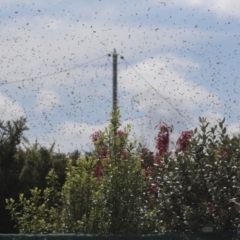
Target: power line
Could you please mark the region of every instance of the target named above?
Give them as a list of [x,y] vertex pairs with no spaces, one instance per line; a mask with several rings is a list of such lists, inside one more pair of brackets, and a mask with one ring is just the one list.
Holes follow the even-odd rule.
[[[19,80],[9,82],[6,80],[2,82],[0,82],[0,85],[4,85],[17,83],[27,81],[33,81],[33,80],[47,77],[52,76],[57,74],[66,72],[74,70],[81,67],[89,64],[96,61],[101,59],[107,56],[109,56],[109,53],[108,55],[104,55],[95,59],[91,60],[81,64],[74,67],[59,71],[43,75],[30,78],[27,78]],[[183,117],[189,122],[193,125],[193,124],[192,120],[188,118],[184,115],[175,107],[166,99],[160,94],[158,90],[151,85],[134,67],[129,64],[128,61],[121,57],[129,67],[146,83],[153,89],[154,89],[157,94],[174,109],[179,115]]]
[[81,67],[89,64],[96,61],[101,59],[107,56],[108,55],[104,55],[102,56],[87,62],[81,64],[74,67],[63,70],[56,72],[51,73],[43,75],[30,78],[27,78],[19,80],[8,82],[7,80],[0,82],[0,85],[4,85],[16,83],[21,82],[28,81],[32,81],[36,79],[43,78],[55,75],[57,74],[66,72],[74,70]]
[[140,78],[154,90],[159,96],[173,108],[178,114],[184,118],[193,126],[194,126],[193,121],[189,118],[184,115],[175,107],[165,98],[163,96],[160,92],[147,81],[139,72],[124,59],[125,63],[137,74]]

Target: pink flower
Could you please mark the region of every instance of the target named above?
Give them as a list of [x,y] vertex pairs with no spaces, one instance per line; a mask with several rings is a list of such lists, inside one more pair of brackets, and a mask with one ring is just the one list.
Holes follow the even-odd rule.
[[117,133],[118,136],[122,136],[124,133],[122,130],[118,130]]
[[128,151],[125,149],[123,149],[121,153],[122,158],[125,160],[127,159],[128,155]]
[[169,147],[169,132],[172,132],[172,127],[170,127],[167,125],[161,125],[160,127],[159,125],[159,130],[158,135],[156,139],[156,147],[158,151],[158,156],[160,156],[168,151]]
[[192,132],[190,131],[183,131],[177,141],[178,147],[177,152],[182,152],[180,151],[185,152],[187,150],[189,143],[190,140],[192,136]]
[[94,142],[98,140],[100,136],[101,132],[102,131],[97,131],[95,132],[90,136],[92,140],[92,142]]
[[[92,141],[94,144],[96,149],[97,155],[100,159],[105,158],[107,156],[108,152],[108,148],[104,142],[103,139],[100,139],[101,131],[98,131],[94,132],[91,136]],[[96,141],[97,141],[100,140],[97,144]]]
[[224,151],[222,155],[222,157],[227,157],[228,155],[227,151]]

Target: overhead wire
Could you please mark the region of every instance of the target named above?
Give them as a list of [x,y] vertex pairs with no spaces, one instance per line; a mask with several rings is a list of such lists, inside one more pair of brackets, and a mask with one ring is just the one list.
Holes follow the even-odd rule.
[[100,57],[94,59],[81,64],[73,67],[71,68],[66,69],[51,73],[39,76],[31,77],[32,78],[27,78],[19,80],[13,81],[8,82],[7,80],[0,82],[0,85],[4,85],[17,83],[22,82],[29,81],[33,81],[33,80],[47,77],[62,73],[66,72],[71,71],[84,66],[101,59],[107,56],[108,55],[104,55]]
[[[11,84],[28,81],[32,81],[38,79],[47,77],[62,73],[74,70],[81,67],[89,64],[96,61],[101,59],[109,55],[110,54],[106,55],[106,54],[102,56],[86,62],[79,65],[75,66],[71,68],[66,69],[51,73],[39,76],[32,77],[19,80],[13,81],[8,82],[7,80],[5,81],[0,82],[0,85],[4,85]],[[154,87],[137,71],[126,59],[122,57],[123,60],[136,74],[147,84],[166,102],[181,116],[184,118],[193,125],[194,125],[192,120],[184,115],[175,107],[165,98],[163,96],[158,90]],[[107,59],[109,60],[108,57]]]
[[194,124],[192,120],[191,119],[187,117],[179,111],[176,107],[172,105],[172,103],[167,100],[160,92],[145,79],[131,64],[124,58],[123,58],[127,66],[129,66],[143,81],[148,85],[166,102],[182,117],[186,119],[193,127],[194,125]]

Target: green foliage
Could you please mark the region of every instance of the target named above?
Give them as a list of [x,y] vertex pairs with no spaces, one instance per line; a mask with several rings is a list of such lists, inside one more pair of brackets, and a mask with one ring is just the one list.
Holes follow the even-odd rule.
[[65,169],[67,165],[67,159],[66,154],[54,153],[54,144],[48,149],[42,146],[36,141],[33,145],[18,149],[18,152],[16,158],[20,161],[25,163],[19,175],[19,179],[23,189],[21,190],[26,194],[28,194],[30,188],[38,187],[40,189],[44,189],[46,186],[46,177],[51,169],[54,169],[58,177],[58,180],[62,186],[65,181]]
[[5,199],[11,197],[15,198],[18,196],[20,187],[19,178],[19,174],[24,164],[24,161],[18,161],[16,158],[17,150],[20,144],[27,142],[27,140],[24,135],[24,132],[28,129],[26,125],[26,119],[22,118],[14,121],[8,121],[6,122],[0,121],[0,232],[4,233],[9,232],[14,232],[9,214],[5,209]]
[[[140,156],[136,151],[136,142],[129,141],[129,136],[131,129],[129,125],[120,130],[118,129],[121,125],[120,120],[120,113],[118,107],[112,114],[110,125],[99,135],[99,141],[94,142],[98,151],[98,144],[105,146],[108,151],[108,153],[105,158],[100,160],[103,165],[102,176],[99,180],[99,186],[93,195],[93,204],[90,218],[92,222],[90,232],[106,233],[149,233],[155,231],[157,227],[153,217],[154,213],[154,210],[149,208],[147,189],[149,185],[149,180],[145,177],[145,173],[141,167],[141,160]],[[95,156],[99,156],[97,152]]]
[[164,223],[166,231],[173,232],[193,232],[200,231],[205,224],[212,224],[217,231],[224,231],[239,230],[240,218],[240,209],[239,205],[240,199],[240,174],[239,161],[240,157],[239,146],[239,139],[229,137],[226,132],[226,127],[224,127],[224,120],[220,122],[209,130],[209,123],[204,119],[200,119],[200,130],[195,129],[188,151],[184,153],[180,153],[175,156],[170,156],[164,159],[165,167],[165,171],[158,171],[158,178],[160,201],[161,203],[158,208],[159,216]]
[[[200,118],[200,125],[192,133],[186,130],[185,135],[188,139],[181,138],[178,144],[185,143],[184,148],[178,148],[175,153],[169,152],[154,156],[152,152],[133,141],[129,139],[131,128],[121,126],[119,109],[117,108],[113,113],[108,127],[93,134],[92,138],[95,150],[91,153],[81,157],[78,151],[72,155],[73,159],[68,161],[66,169],[66,178],[62,187],[58,183],[58,170],[55,166],[55,160],[61,158],[60,154],[56,156],[49,150],[35,146],[22,155],[27,161],[27,168],[22,170],[22,176],[31,176],[35,182],[43,178],[50,167],[56,169],[48,174],[46,187],[31,189],[30,199],[21,193],[17,202],[10,197],[7,201],[7,208],[21,233],[68,233],[73,232],[107,234],[121,234],[138,233],[143,234],[159,232],[200,232],[205,224],[212,224],[216,231],[227,231],[240,230],[240,169],[239,165],[240,153],[240,141],[238,136],[230,137],[227,133],[227,129],[223,120],[212,128],[205,118]],[[36,180],[31,173],[36,170]],[[3,176],[0,170],[0,179]]]
[[[104,160],[103,167],[103,176],[100,182],[100,186],[94,196],[94,210],[97,214],[91,216],[94,222],[94,229],[101,233],[140,233],[153,232],[155,229],[155,224],[150,216],[154,213],[149,208],[147,202],[148,201],[147,190],[149,183],[145,177],[145,173],[141,167],[141,159],[135,148],[136,143],[129,140],[130,126],[125,127],[120,135],[116,130],[120,127],[119,116],[119,110],[112,114],[111,124],[101,134],[100,138],[104,140],[104,145],[109,149],[109,153]],[[124,149],[127,156],[123,156],[123,149]]]
[[6,207],[5,198],[12,198],[16,199],[20,193],[24,193],[26,197],[31,195],[29,189],[37,187],[40,189],[45,189],[47,185],[46,181],[46,177],[52,167],[54,169],[59,179],[60,184],[63,185],[65,178],[65,170],[67,162],[67,158],[65,154],[57,153],[57,154],[53,152],[54,144],[48,149],[39,145],[37,142],[31,146],[29,144],[24,134],[28,129],[26,125],[26,119],[22,118],[14,121],[0,122],[0,232],[5,233],[14,233],[14,222],[12,222],[8,211],[4,208]]
[[[66,170],[66,181],[59,193],[55,186],[51,185],[41,191],[37,188],[31,190],[32,196],[28,199],[20,195],[18,203],[9,198],[7,201],[7,208],[10,212],[13,219],[17,221],[17,226],[22,233],[72,232],[95,233],[149,233],[158,230],[154,218],[155,210],[149,208],[147,190],[149,182],[145,176],[145,172],[141,169],[141,159],[135,148],[136,143],[129,140],[130,126],[125,127],[122,131],[118,131],[121,124],[119,120],[120,116],[118,107],[112,114],[111,123],[105,130],[100,133],[94,142],[95,150],[92,156],[80,157],[73,165],[70,161]],[[57,202],[52,198],[58,196]],[[54,172],[50,172],[51,177]],[[50,201],[52,204],[46,204]]]
[[57,219],[59,214],[59,204],[60,192],[58,186],[57,177],[52,169],[47,176],[47,180],[48,186],[42,191],[37,188],[31,189],[31,196],[29,199],[25,198],[23,194],[19,194],[19,202],[15,202],[12,198],[6,200],[7,204],[6,209],[10,210],[11,217],[17,222],[17,226],[19,229],[20,233],[55,233],[58,228],[58,223]]
[[93,170],[96,164],[96,160],[90,157],[87,161],[85,157],[82,157],[76,161],[76,165],[74,166],[70,163],[66,170],[66,181],[62,189],[62,209],[60,214],[61,224],[60,232],[88,232],[91,228],[90,218],[90,214],[92,209],[93,197],[94,192],[97,190],[98,185],[98,179],[94,176],[94,172]]

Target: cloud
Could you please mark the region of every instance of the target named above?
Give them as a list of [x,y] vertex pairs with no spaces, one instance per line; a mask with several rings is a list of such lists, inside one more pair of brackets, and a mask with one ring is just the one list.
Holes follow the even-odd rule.
[[200,116],[207,119],[207,121],[211,122],[210,123],[215,125],[216,124],[218,123],[216,122],[222,121],[224,117],[223,115],[217,112],[211,111],[207,111],[205,112]]
[[56,105],[61,103],[60,99],[57,93],[51,90],[42,90],[37,94],[36,99],[36,110],[39,111],[53,111]]
[[190,7],[195,7],[202,9],[206,11],[210,10],[214,12],[217,16],[233,16],[239,18],[240,18],[240,1],[238,0],[217,0],[219,1],[213,0],[181,0],[181,5],[179,0],[174,0],[174,4],[177,5],[181,6],[186,5]]
[[[181,59],[173,54],[170,58],[168,55],[162,55],[160,56],[156,56],[152,59],[137,63],[132,69],[128,69],[121,72],[119,84],[121,90],[127,93],[124,95],[130,95],[131,100],[139,110],[144,111],[154,108],[156,113],[169,115],[173,111],[177,109],[180,112],[184,112],[187,108],[189,112],[196,110],[205,109],[208,108],[217,109],[222,105],[219,96],[209,91],[205,88],[187,79],[184,75],[184,69],[188,69],[194,67],[197,72],[199,65],[189,59]],[[177,70],[180,64],[181,68],[181,72]],[[137,73],[133,71],[136,69]]]
[[[122,107],[122,111],[127,123],[131,123],[133,127],[134,136],[148,145],[150,149],[154,150],[154,140],[157,134],[156,126],[165,123],[173,127],[172,141],[175,142],[182,131],[192,129],[197,125],[198,121],[195,116],[201,116],[203,111],[207,116],[220,116],[220,111],[222,104],[219,96],[187,78],[186,73],[190,67],[197,73],[202,66],[188,58],[180,58],[176,55],[167,55],[157,55],[143,62],[139,62],[132,66],[122,71],[119,75],[119,81],[120,95],[119,100]],[[137,110],[139,113],[135,119],[132,118],[133,112]]]
[[[1,30],[0,40],[3,39],[0,48],[4,60],[2,64],[3,75],[7,80],[13,78],[17,79],[28,78],[42,75],[75,66],[78,64],[110,52],[114,48],[127,59],[139,57],[144,58],[156,52],[154,51],[163,52],[168,47],[175,47],[183,45],[183,41],[188,40],[188,43],[195,42],[206,39],[211,34],[207,32],[195,30],[193,35],[191,29],[185,28],[184,31],[176,27],[168,27],[158,23],[158,31],[155,26],[150,27],[146,25],[128,27],[128,25],[115,25],[110,22],[105,26],[104,20],[94,21],[92,19],[85,21],[81,20],[77,22],[73,22],[73,20],[55,18],[47,15],[31,17],[25,15],[16,18],[17,21],[6,20]],[[8,68],[11,64],[11,69]]]
[[5,96],[1,94],[0,95],[0,108],[1,120],[7,121],[11,120],[15,120],[21,117],[26,117],[25,113],[22,107],[19,103],[20,102],[15,101],[9,97]]
[[[133,137],[147,140],[150,146],[154,146],[153,140],[156,134],[156,125],[162,122],[174,125],[174,136],[183,130],[191,128],[197,121],[196,116],[200,116],[204,113],[210,114],[214,113],[219,114],[222,105],[224,95],[219,91],[213,92],[207,89],[215,89],[209,86],[223,88],[218,86],[223,80],[220,75],[224,75],[228,69],[228,51],[233,44],[228,44],[224,28],[207,29],[206,25],[211,25],[213,21],[207,18],[202,27],[192,28],[191,24],[203,21],[198,19],[188,20],[190,15],[194,15],[193,8],[215,11],[227,15],[233,8],[231,4],[239,5],[237,1],[214,1],[194,0],[173,1],[172,5],[166,1],[167,7],[161,5],[160,9],[155,7],[152,1],[141,3],[130,1],[120,4],[110,4],[106,1],[99,1],[93,4],[83,0],[79,13],[79,2],[59,3],[52,1],[42,1],[34,3],[26,0],[12,0],[6,1],[0,0],[0,6],[6,6],[1,23],[0,49],[1,53],[0,61],[1,81],[12,81],[44,75],[74,67],[102,56],[103,58],[85,66],[80,66],[73,70],[32,80],[9,85],[3,85],[1,91],[9,90],[9,97],[13,96],[19,109],[23,108],[30,122],[38,131],[33,132],[32,136],[41,138],[43,143],[56,141],[63,150],[72,149],[89,144],[89,137],[93,131],[105,126],[112,107],[111,97],[112,83],[112,58],[106,56],[115,47],[119,55],[119,102],[121,109],[123,123],[133,123]],[[121,57],[122,55],[157,91],[153,90]],[[188,7],[182,16],[173,10],[180,5]],[[225,63],[214,66],[215,56],[218,56],[221,60],[226,59]],[[218,47],[223,39],[227,49]],[[39,113],[45,111],[45,116]],[[216,82],[210,81],[217,78]],[[240,11],[236,7],[235,12]],[[170,13],[173,18],[169,19]]]
[[[91,124],[75,122],[71,121],[68,121],[60,123],[58,125],[54,126],[54,128],[52,132],[42,134],[38,134],[37,139],[40,144],[44,146],[49,147],[54,141],[55,143],[55,150],[67,153],[76,150],[76,149],[84,151],[89,151],[93,150],[93,144],[91,140],[91,136],[95,131],[102,130],[107,126],[107,124],[91,125]],[[32,136],[30,139],[30,142],[34,142],[37,138]]]
[[227,127],[228,133],[232,134],[230,135],[235,135],[235,136],[239,135],[240,137],[240,126],[239,122],[237,123],[232,124]]

